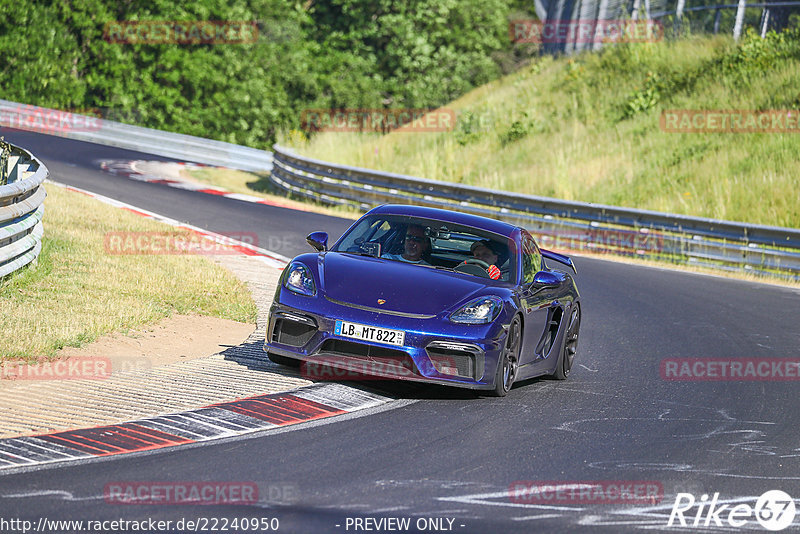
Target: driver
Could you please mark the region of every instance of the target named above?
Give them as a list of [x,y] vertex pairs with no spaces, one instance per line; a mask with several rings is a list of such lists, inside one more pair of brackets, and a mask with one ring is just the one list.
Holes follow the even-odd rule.
[[425,229],[419,225],[409,225],[406,231],[404,241],[404,254],[392,254],[388,253],[381,256],[384,258],[425,265],[431,265],[421,257],[430,250],[431,246],[430,240],[425,233]]
[[488,272],[491,279],[499,279],[502,274],[500,267],[505,261],[503,258],[504,254],[500,249],[499,243],[486,239],[477,241],[471,245],[470,250],[474,258],[481,260],[489,265]]

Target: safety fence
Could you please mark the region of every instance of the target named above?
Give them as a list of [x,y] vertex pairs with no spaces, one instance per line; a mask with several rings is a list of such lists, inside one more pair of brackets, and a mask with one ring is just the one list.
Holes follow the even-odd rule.
[[[285,148],[275,145],[275,154],[240,146],[102,120],[90,131],[65,131],[45,132],[71,138],[238,169],[264,171],[272,168],[271,180],[280,189],[302,198],[334,205],[348,205],[364,210],[382,203],[410,203],[463,211],[492,217],[525,227],[534,233],[545,248],[625,255],[738,271],[742,270],[800,280],[800,230],[742,223],[569,201],[485,189],[335,164],[300,156]],[[40,247],[43,188],[39,187],[47,172],[42,164],[26,152],[8,152],[9,185],[0,187],[0,277],[35,259]],[[0,115],[19,129],[36,131],[49,110],[0,100]],[[19,188],[30,181],[31,186],[19,193],[5,193],[10,187]],[[25,210],[18,202],[28,202],[30,209]]]
[[[682,38],[690,34],[730,34],[737,40],[743,35],[747,28],[751,28],[763,38],[769,30],[780,31],[797,26],[800,21],[800,3],[796,0],[769,0],[758,2],[743,0],[727,3],[716,2],[711,0],[533,0],[537,17],[548,27],[560,27],[565,30],[580,28],[585,23],[593,23],[596,29],[590,35],[601,35],[604,23],[619,21],[646,21],[657,24],[663,30],[655,33],[652,37],[672,39]],[[571,54],[588,50],[597,50],[608,44],[621,41],[613,38],[608,41],[595,38],[586,39],[578,31],[566,31],[566,37],[548,40],[542,44],[542,52],[554,54]]]
[[534,234],[544,248],[633,256],[736,271],[741,270],[800,280],[800,230],[694,217],[504,192],[330,163],[301,156],[275,144],[271,179],[275,186],[296,196],[332,205],[347,205],[364,211],[374,206],[386,203],[412,204],[456,210],[490,217],[524,227]]
[[43,230],[42,219],[46,194],[43,183],[48,176],[48,169],[27,150],[0,141],[0,278],[5,277],[37,259],[41,250]]

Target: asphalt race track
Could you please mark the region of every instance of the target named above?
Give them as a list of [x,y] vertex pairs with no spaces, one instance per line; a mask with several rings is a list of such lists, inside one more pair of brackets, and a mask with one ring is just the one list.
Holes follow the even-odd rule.
[[[380,391],[399,399],[377,410],[219,442],[0,475],[0,517],[30,520],[144,520],[271,518],[280,520],[279,532],[343,532],[400,531],[387,518],[409,518],[411,531],[500,532],[626,531],[649,530],[708,532],[764,529],[754,516],[740,515],[746,523],[737,529],[728,523],[730,509],[739,503],[755,507],[757,498],[769,490],[784,490],[800,505],[800,402],[799,380],[678,381],[661,378],[661,360],[676,358],[759,358],[773,363],[780,358],[800,359],[800,290],[583,258],[576,259],[584,318],[577,361],[568,382],[539,379],[516,385],[506,398],[496,399],[438,387],[386,384]],[[101,194],[211,230],[256,232],[262,244],[277,235],[286,246],[274,251],[289,257],[310,250],[304,237],[313,230],[327,230],[335,240],[351,221],[144,183],[99,171],[97,159],[160,159],[164,158],[25,132],[0,130],[7,140],[29,149],[48,166],[52,179]],[[108,484],[135,481],[232,481],[258,484],[260,498],[256,504],[195,506],[110,504],[102,497]],[[630,504],[610,495],[605,499],[577,498],[568,489],[589,481],[605,487],[641,483],[663,487],[664,497]],[[699,504],[704,494],[728,508],[706,522],[706,506],[693,527],[698,505],[686,510],[687,528],[667,527],[677,492],[692,494]],[[508,491],[527,481],[562,485],[563,493],[523,497]],[[799,516],[787,532],[800,526]]]

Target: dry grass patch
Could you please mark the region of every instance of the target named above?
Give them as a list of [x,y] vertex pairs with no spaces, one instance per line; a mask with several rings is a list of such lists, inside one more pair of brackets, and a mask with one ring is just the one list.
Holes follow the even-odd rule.
[[0,359],[33,359],[51,356],[63,346],[79,346],[109,332],[121,332],[157,321],[174,313],[205,315],[255,324],[256,307],[247,288],[230,273],[204,257],[192,255],[118,255],[108,253],[104,247],[104,238],[107,232],[167,232],[177,236],[186,233],[51,184],[47,186],[48,196],[44,221],[45,229],[42,253],[36,266],[27,268],[2,282],[0,286],[0,307],[3,311],[0,321]]

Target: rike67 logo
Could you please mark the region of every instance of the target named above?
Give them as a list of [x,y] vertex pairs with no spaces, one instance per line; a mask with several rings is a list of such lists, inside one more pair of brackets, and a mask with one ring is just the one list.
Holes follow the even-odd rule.
[[675,526],[700,528],[709,527],[752,527],[751,521],[755,520],[765,529],[772,531],[782,531],[793,523],[796,512],[795,503],[791,496],[780,490],[770,490],[761,495],[753,506],[739,500],[719,503],[719,492],[714,493],[711,499],[705,493],[698,501],[691,493],[677,493],[667,525],[669,527]]

